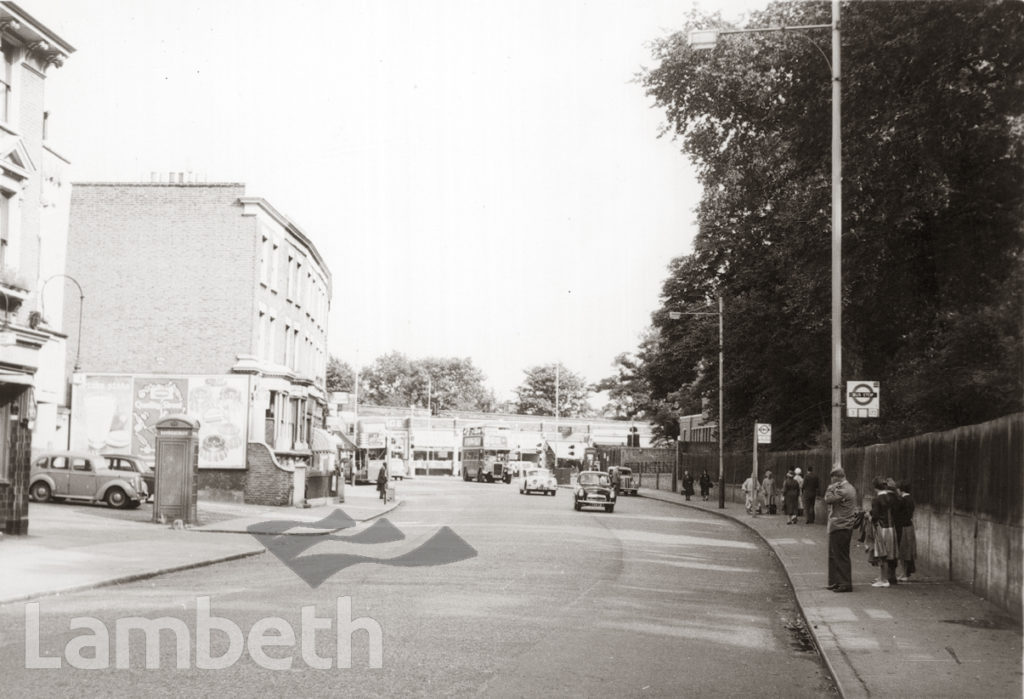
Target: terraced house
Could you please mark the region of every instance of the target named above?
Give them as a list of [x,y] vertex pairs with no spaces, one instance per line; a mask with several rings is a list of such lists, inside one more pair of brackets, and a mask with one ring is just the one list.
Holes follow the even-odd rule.
[[62,425],[66,436],[67,412],[63,376],[65,339],[61,330],[59,305],[66,280],[63,268],[70,186],[65,182],[67,162],[48,141],[45,84],[48,72],[63,65],[75,48],[13,2],[1,2],[0,7],[0,259],[0,445],[0,531],[7,534],[28,534],[28,477],[35,430],[41,439],[59,441]]
[[325,411],[326,344],[332,288],[331,274],[312,241],[298,226],[262,198],[247,196],[243,183],[202,183],[182,173],[166,173],[141,183],[76,183],[73,188],[67,270],[90,291],[82,323],[80,369],[72,385],[71,445],[75,448],[99,452],[127,452],[152,460],[155,452],[155,422],[168,414],[185,413],[200,421],[199,497],[241,500],[264,504],[285,504],[292,486],[294,466],[315,466],[311,447]]

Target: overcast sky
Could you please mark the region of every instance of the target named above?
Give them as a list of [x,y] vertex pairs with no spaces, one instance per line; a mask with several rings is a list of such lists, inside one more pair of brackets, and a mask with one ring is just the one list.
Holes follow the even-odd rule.
[[[527,367],[559,361],[591,382],[611,374],[614,355],[633,350],[657,303],[670,258],[690,251],[699,191],[677,143],[656,137],[663,118],[633,78],[651,59],[647,42],[677,30],[690,3],[653,0],[580,0],[234,1],[23,0],[20,5],[77,49],[63,68],[50,71],[47,88],[51,144],[72,161],[72,181],[149,181],[150,172],[191,171],[211,182],[245,182],[248,195],[263,197],[297,223],[317,245],[334,278],[328,352],[355,366],[395,349],[411,357],[471,357],[500,399],[511,398]],[[733,14],[765,2],[707,2]]]

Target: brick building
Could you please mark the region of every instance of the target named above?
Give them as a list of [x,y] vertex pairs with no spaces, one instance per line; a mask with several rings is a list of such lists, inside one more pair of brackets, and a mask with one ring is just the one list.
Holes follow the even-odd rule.
[[0,7],[0,195],[0,445],[0,533],[28,534],[28,483],[33,433],[37,420],[53,427],[66,414],[63,375],[64,337],[60,329],[45,322],[46,315],[60,310],[43,304],[43,292],[61,294],[59,284],[46,285],[53,277],[62,277],[68,206],[68,187],[63,179],[67,163],[47,142],[46,124],[48,115],[44,107],[45,81],[48,69],[61,66],[75,49],[13,2],[1,2]]
[[[74,447],[98,451],[127,451],[151,460],[154,454],[153,424],[168,413],[185,412],[200,421],[200,497],[240,499],[265,504],[285,503],[295,464],[310,465],[312,430],[321,424],[326,404],[327,322],[331,296],[331,274],[315,246],[302,230],[263,199],[246,196],[244,185],[235,183],[197,183],[173,173],[168,182],[75,184],[72,192],[67,271],[81,282],[88,298],[82,321],[80,371],[72,382],[71,442]],[[65,306],[66,319],[74,309]]]

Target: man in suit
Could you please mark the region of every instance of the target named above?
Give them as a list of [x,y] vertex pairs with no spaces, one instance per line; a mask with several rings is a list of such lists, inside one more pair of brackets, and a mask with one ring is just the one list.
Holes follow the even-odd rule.
[[857,499],[856,488],[846,480],[844,470],[837,465],[830,471],[831,483],[824,494],[824,501],[828,509],[828,528],[829,540],[828,563],[828,588],[835,592],[852,592],[852,570],[850,556],[850,546],[853,529],[856,521]]

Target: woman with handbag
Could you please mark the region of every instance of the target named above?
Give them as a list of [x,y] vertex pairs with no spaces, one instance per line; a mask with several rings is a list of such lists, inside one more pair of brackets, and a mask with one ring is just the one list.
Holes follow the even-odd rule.
[[877,562],[879,569],[879,578],[872,583],[872,587],[889,587],[897,584],[896,569],[898,558],[898,549],[895,526],[894,511],[899,505],[899,497],[894,490],[889,488],[884,478],[876,477],[872,483],[877,493],[871,504],[870,518],[874,532],[873,564]]

